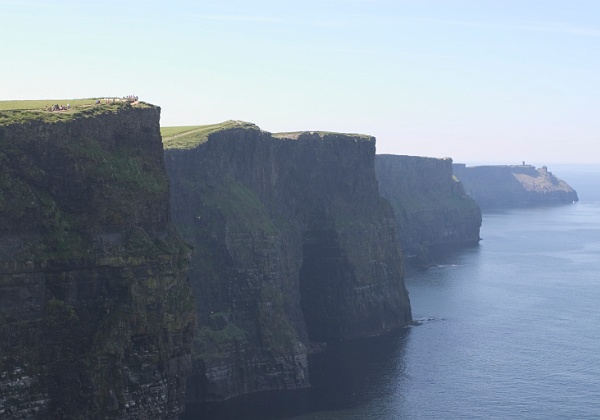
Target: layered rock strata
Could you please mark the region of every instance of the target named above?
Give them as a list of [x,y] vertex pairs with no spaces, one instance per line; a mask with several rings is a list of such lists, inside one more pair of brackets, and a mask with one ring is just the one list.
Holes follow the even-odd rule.
[[497,165],[468,167],[463,164],[453,164],[453,170],[455,175],[463,184],[466,192],[473,197],[482,208],[495,208],[522,207],[540,205],[566,204],[578,201],[577,192],[565,182],[555,176],[544,167],[538,169],[530,165]]
[[460,182],[453,178],[452,169],[452,160],[448,158],[442,159],[395,155],[376,155],[375,169],[381,195],[389,200],[394,210],[401,242],[405,252],[423,257],[434,247],[462,244],[474,244],[478,242],[482,218],[480,209],[476,202],[465,193]]
[[189,367],[195,307],[187,277],[189,251],[170,224],[168,183],[159,128],[160,108],[144,105],[135,108],[125,104],[113,104],[78,113],[70,112],[55,116],[40,112],[4,113],[0,128],[0,335],[0,417],[5,419],[36,418],[116,418],[121,419],[176,418],[183,408],[186,372]]
[[411,321],[410,305],[403,280],[403,267],[392,208],[378,193],[374,172],[375,141],[372,137],[313,132],[272,135],[249,123],[228,122],[224,124],[200,128],[184,135],[165,140],[165,158],[171,183],[173,219],[181,235],[193,245],[191,280],[198,304],[197,329],[193,355],[193,370],[188,387],[188,401],[220,400],[245,393],[267,390],[308,387],[307,350],[311,343],[341,340],[378,333],[405,325]]

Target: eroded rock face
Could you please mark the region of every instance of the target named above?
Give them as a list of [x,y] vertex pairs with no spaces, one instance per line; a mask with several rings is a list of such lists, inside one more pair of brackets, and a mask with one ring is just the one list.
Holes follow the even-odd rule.
[[306,352],[311,343],[338,340],[378,333],[405,325],[411,321],[410,305],[403,280],[403,265],[391,206],[378,195],[373,166],[375,144],[372,137],[333,134],[301,133],[282,135],[277,138],[253,125],[242,124],[209,134],[207,141],[188,150],[167,147],[165,158],[171,183],[173,218],[182,237],[194,245],[191,274],[192,285],[198,302],[198,333],[194,346],[194,366],[188,388],[188,400],[194,402],[225,399],[240,394],[264,390],[301,388],[309,386]]
[[465,193],[461,184],[452,175],[452,160],[421,157],[393,155],[377,155],[375,169],[381,195],[389,200],[394,210],[401,242],[406,252],[419,254],[426,253],[433,247],[461,244],[474,244],[478,242],[482,218],[480,209],[474,200]]
[[189,367],[195,307],[187,276],[189,251],[170,224],[168,187],[159,128],[159,108],[137,109],[123,104],[106,113],[54,123],[33,122],[0,126],[0,353],[0,418],[176,418],[183,408],[186,372]]
[[530,165],[498,165],[467,167],[463,164],[453,164],[453,170],[455,175],[463,184],[466,192],[473,197],[482,208],[501,208],[572,203],[578,201],[577,193],[564,181],[556,177],[544,167],[538,169]]

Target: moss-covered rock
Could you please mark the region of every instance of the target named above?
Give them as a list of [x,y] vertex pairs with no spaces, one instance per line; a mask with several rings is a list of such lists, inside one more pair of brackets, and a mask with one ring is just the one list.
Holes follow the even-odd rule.
[[375,143],[371,136],[313,132],[272,135],[249,123],[227,122],[222,124],[180,131],[176,141],[165,139],[165,158],[171,183],[173,218],[181,235],[194,246],[191,265],[191,282],[198,302],[197,323],[198,333],[194,343],[193,369],[188,388],[188,400],[193,401],[221,400],[245,393],[277,389],[294,389],[308,386],[307,351],[312,341],[333,341],[377,333],[405,325],[411,320],[409,301],[403,281],[403,266],[391,206],[378,195],[373,166]]
[[170,225],[168,182],[164,166],[159,128],[159,109],[151,106],[133,107],[126,104],[114,104],[60,115],[34,110],[15,119],[15,112],[0,112],[0,330],[5,338],[0,343],[0,418],[175,418],[183,408],[186,370],[189,365],[195,304],[187,279],[189,249]]

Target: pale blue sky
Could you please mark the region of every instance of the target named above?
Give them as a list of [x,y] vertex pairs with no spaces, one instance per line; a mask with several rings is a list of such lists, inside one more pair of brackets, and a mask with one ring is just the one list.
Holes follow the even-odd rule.
[[466,163],[517,163],[523,160],[538,165],[556,163],[600,163],[600,0],[363,0],[132,1],[0,0],[1,70],[0,99],[44,99],[136,94],[143,100],[162,106],[162,125],[197,125],[237,119],[253,122],[268,131],[317,130],[367,133],[377,137],[377,152],[453,158]]

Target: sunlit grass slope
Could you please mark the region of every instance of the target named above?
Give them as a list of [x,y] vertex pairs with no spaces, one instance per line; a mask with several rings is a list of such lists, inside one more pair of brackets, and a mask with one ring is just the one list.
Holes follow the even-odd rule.
[[45,110],[55,104],[59,104],[65,106],[69,103],[72,108],[79,107],[95,105],[97,98],[89,98],[87,99],[58,99],[36,100],[24,100],[0,101],[0,111],[13,110]]
[[207,141],[210,135],[217,132],[230,129],[239,128],[260,130],[255,124],[239,121],[234,121],[230,120],[221,123],[209,125],[195,126],[167,127],[161,127],[161,134],[163,138],[163,144],[165,149],[191,149]]

